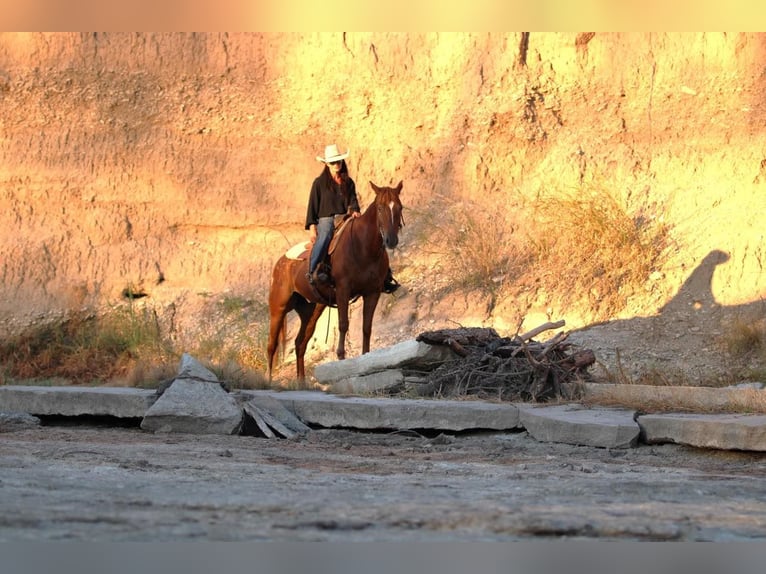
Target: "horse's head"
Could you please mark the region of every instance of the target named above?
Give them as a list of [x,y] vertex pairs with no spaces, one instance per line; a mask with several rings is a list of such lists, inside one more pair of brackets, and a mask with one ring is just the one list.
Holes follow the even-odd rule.
[[370,181],[370,184],[376,195],[375,202],[378,228],[386,248],[391,249],[395,248],[398,244],[398,235],[399,231],[404,224],[402,212],[402,205],[400,199],[400,193],[402,189],[403,182],[401,180],[395,188],[385,187],[379,187]]

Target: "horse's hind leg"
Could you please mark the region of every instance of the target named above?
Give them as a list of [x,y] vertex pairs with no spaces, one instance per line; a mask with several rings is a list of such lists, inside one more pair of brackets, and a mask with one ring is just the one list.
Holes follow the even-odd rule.
[[274,357],[281,343],[284,351],[284,346],[286,323],[286,316],[294,307],[294,298],[284,278],[285,272],[283,267],[278,262],[273,273],[272,282],[269,294],[269,334],[267,348],[269,381],[272,381],[272,372],[274,364]]
[[305,381],[305,353],[309,342],[314,333],[316,326],[318,320],[326,306],[308,302],[304,300],[296,302],[295,309],[300,318],[300,327],[297,335],[295,339],[295,347],[297,370],[297,376],[299,381]]
[[282,308],[280,309],[272,310],[270,315],[269,334],[267,349],[268,363],[268,372],[269,382],[271,382],[274,359],[277,350],[280,344],[280,335],[283,335],[286,328],[285,319],[288,309]]

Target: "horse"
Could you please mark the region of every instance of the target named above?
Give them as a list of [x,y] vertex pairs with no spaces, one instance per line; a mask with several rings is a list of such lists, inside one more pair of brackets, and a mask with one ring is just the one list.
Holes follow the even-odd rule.
[[296,311],[300,319],[300,326],[295,339],[295,353],[297,361],[297,379],[305,382],[304,355],[319,318],[327,306],[337,306],[339,337],[336,355],[340,361],[346,358],[345,342],[349,326],[348,312],[350,303],[363,297],[363,331],[362,354],[369,352],[374,313],[382,291],[389,264],[387,249],[395,249],[399,240],[399,231],[403,225],[401,197],[402,181],[395,187],[378,187],[370,180],[370,185],[375,193],[375,199],[359,217],[349,219],[344,229],[334,239],[329,251],[332,286],[311,285],[307,280],[308,252],[304,252],[301,259],[292,259],[283,254],[274,265],[269,295],[270,324],[267,350],[269,381],[271,381],[274,356],[280,344],[284,353],[286,333],[286,316],[292,310]]

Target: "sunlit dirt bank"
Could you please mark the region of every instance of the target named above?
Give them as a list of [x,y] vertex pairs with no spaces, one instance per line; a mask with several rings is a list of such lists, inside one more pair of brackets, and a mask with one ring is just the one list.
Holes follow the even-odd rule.
[[[551,318],[575,328],[597,321],[656,316],[674,309],[688,332],[699,309],[761,315],[766,288],[763,214],[766,207],[765,86],[766,35],[737,33],[613,34],[575,33],[444,34],[342,33],[290,34],[3,33],[0,37],[0,304],[2,333],[71,309],[114,306],[137,294],[182,346],[190,347],[212,302],[239,298],[265,302],[272,263],[290,246],[307,238],[303,226],[309,186],[321,167],[315,158],[329,142],[350,149],[349,166],[364,206],[373,198],[368,181],[387,186],[403,180],[406,225],[392,263],[404,288],[380,306],[374,329],[378,345],[405,339],[423,330],[457,323],[491,325],[504,333]],[[626,216],[636,234],[651,225],[663,225],[663,243],[641,276],[600,285],[601,269],[572,283],[545,266],[539,258],[567,211],[550,213],[546,228],[532,215],[541,197],[608,197]],[[487,252],[471,259],[460,238],[472,246],[469,222],[487,234],[489,221],[498,247],[537,246],[518,261]],[[490,286],[454,282],[459,271],[489,260]],[[570,242],[573,259],[587,261],[576,240]],[[317,336],[319,352],[333,344]]]

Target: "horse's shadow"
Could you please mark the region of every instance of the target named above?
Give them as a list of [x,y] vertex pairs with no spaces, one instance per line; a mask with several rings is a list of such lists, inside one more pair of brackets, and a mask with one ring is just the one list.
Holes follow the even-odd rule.
[[570,341],[593,350],[600,364],[610,373],[634,379],[649,371],[671,374],[683,372],[692,379],[700,381],[722,380],[736,368],[733,359],[726,350],[727,337],[735,336],[732,331],[734,323],[752,324],[766,318],[766,301],[761,299],[739,305],[722,305],[715,298],[712,288],[713,277],[717,267],[729,261],[729,255],[722,250],[712,250],[700,263],[682,284],[675,295],[652,316],[608,321],[573,330],[570,334]]

